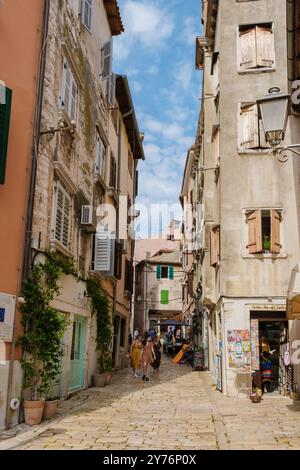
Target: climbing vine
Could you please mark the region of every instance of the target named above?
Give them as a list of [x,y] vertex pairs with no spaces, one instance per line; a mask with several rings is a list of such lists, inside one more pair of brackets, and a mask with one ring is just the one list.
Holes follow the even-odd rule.
[[22,325],[24,329],[23,335],[19,337],[17,344],[23,348],[24,354],[21,363],[24,375],[23,380],[23,385],[25,389],[30,389],[31,395],[31,399],[37,399],[38,394],[43,394],[48,395],[52,385],[60,372],[62,352],[62,347],[61,342],[67,323],[62,314],[50,306],[51,301],[59,294],[60,290],[58,284],[59,278],[64,274],[71,274],[75,272],[73,261],[55,253],[51,252],[46,254],[46,259],[44,263],[40,263],[34,266],[30,276],[25,283],[22,292],[24,302],[21,307],[22,315]]
[[92,278],[87,280],[87,292],[91,299],[92,313],[96,315],[97,330],[96,339],[97,348],[100,352],[99,363],[100,373],[111,368],[111,354],[110,349],[112,338],[112,328],[110,316],[110,304],[108,299],[96,280]]

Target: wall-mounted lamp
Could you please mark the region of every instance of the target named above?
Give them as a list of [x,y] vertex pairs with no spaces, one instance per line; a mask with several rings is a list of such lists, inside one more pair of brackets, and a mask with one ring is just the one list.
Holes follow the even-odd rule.
[[51,139],[57,131],[62,133],[66,131],[68,131],[73,135],[75,131],[76,127],[76,122],[72,120],[68,126],[68,124],[66,125],[63,121],[59,122],[57,129],[52,126],[47,130],[42,131],[41,130],[40,135],[51,135]]

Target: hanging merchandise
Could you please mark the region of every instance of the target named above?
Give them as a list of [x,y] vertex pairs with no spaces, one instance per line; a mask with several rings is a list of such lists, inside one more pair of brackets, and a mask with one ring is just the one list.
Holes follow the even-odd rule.
[[229,362],[229,367],[234,368],[234,367],[238,368],[245,367],[250,367],[251,361],[251,348],[250,335],[249,330],[227,330],[227,346]]
[[284,352],[283,361],[285,366],[287,367],[291,364],[291,360],[289,347],[289,343],[287,344],[286,345],[286,350]]

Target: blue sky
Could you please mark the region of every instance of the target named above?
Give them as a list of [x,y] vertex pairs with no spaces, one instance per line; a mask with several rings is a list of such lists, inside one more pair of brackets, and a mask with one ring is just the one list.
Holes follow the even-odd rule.
[[187,151],[194,141],[200,103],[201,89],[201,73],[195,70],[195,37],[201,34],[201,0],[118,0],[125,29],[125,33],[114,39],[114,72],[127,75],[132,93],[140,130],[145,133],[144,146],[146,161],[139,164],[139,196],[136,202],[148,206],[152,203],[176,204],[181,190],[182,177]]

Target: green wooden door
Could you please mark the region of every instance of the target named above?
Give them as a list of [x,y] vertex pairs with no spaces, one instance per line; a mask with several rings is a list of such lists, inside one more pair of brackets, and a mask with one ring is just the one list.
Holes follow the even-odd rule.
[[73,324],[72,345],[71,351],[69,385],[69,391],[74,390],[82,388],[84,384],[84,360],[85,338],[85,319],[79,316],[75,316]]

